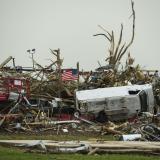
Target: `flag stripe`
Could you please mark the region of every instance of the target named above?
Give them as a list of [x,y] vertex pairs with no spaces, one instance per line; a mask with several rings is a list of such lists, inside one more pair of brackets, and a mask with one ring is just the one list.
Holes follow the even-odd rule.
[[78,75],[76,71],[75,73],[75,68],[74,70],[72,69],[70,70],[63,70],[62,77],[63,82],[64,81],[77,80],[78,79]]

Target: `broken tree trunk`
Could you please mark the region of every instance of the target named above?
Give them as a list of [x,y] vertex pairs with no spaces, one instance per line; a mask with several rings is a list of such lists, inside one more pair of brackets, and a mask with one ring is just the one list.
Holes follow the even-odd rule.
[[117,70],[118,64],[119,66],[120,61],[125,53],[126,53],[128,49],[131,45],[133,43],[135,32],[135,17],[134,2],[131,0],[132,13],[133,19],[132,32],[132,36],[130,41],[126,46],[126,43],[123,43],[121,46],[122,41],[123,31],[123,24],[121,24],[121,29],[119,39],[117,44],[115,47],[115,39],[113,30],[110,34],[106,29],[105,29],[101,26],[99,24],[99,26],[102,30],[106,32],[106,34],[103,34],[103,33],[92,35],[95,36],[101,36],[99,35],[103,36],[110,42],[109,57],[106,58],[106,61],[109,61],[109,65],[113,66],[113,69],[116,70]]

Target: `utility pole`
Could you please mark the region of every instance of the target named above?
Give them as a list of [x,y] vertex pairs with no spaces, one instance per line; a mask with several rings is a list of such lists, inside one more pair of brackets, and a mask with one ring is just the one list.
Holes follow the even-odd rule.
[[57,70],[58,84],[58,98],[61,98],[62,84],[62,77],[61,73],[62,75],[61,70],[62,61],[60,57],[60,49],[59,48],[56,50],[51,50],[51,52],[55,55],[56,59],[56,62],[55,62],[57,65]]
[[33,55],[34,55],[36,50],[34,49],[30,50],[30,49],[26,51],[30,54],[31,54],[32,62],[33,68],[34,70],[34,59]]
[[61,69],[61,64],[62,66],[60,56],[60,51],[59,47],[57,51],[56,49],[57,55],[57,60],[58,72],[58,76],[59,86],[58,95],[60,99],[61,97],[62,83]]
[[16,69],[15,60],[15,58],[12,58],[13,62],[13,66],[15,70]]

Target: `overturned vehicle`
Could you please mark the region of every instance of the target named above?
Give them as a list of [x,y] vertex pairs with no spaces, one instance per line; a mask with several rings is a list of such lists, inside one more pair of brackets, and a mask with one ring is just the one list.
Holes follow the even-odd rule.
[[104,112],[107,117],[107,119],[116,121],[117,120],[122,120],[131,118],[137,115],[138,113],[143,112],[149,112],[153,111],[154,103],[154,98],[153,94],[152,85],[148,84],[144,84],[146,85],[139,85],[125,86],[115,87],[105,88],[101,88],[90,90],[88,90],[76,91],[76,109],[81,113],[92,113],[97,117],[98,117],[104,116]]

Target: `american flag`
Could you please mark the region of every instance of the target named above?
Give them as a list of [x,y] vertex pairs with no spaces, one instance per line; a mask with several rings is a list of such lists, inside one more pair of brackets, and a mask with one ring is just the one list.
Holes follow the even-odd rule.
[[78,78],[78,70],[76,69],[64,69],[62,75],[62,81],[66,81],[77,80]]

